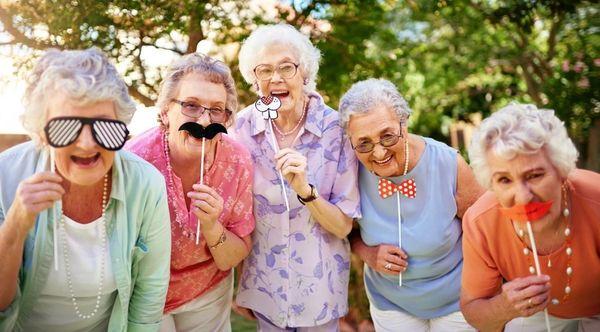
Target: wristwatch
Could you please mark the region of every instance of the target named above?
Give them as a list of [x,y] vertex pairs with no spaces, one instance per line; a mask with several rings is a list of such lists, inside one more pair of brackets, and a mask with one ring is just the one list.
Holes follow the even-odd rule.
[[300,197],[300,195],[297,195],[297,197],[299,201],[302,205],[305,205],[305,203],[311,202],[319,197],[317,190],[314,185],[310,184],[309,185],[311,189],[310,194],[308,197],[304,198]]

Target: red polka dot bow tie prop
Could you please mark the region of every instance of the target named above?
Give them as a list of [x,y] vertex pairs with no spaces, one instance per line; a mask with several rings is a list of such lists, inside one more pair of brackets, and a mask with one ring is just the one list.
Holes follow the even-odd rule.
[[[396,185],[392,181],[379,177],[378,188],[379,195],[384,199],[396,194],[396,195],[398,226],[398,247],[402,248],[402,218],[400,196],[403,195],[409,198],[415,198],[417,189],[415,180],[413,179],[404,180],[400,184]],[[402,285],[402,272],[399,275],[398,284],[400,288]],[[391,270],[392,265],[388,263],[385,268]]]
[[382,178],[379,179],[378,187],[379,195],[384,199],[389,197],[398,192],[405,196],[409,198],[416,198],[416,194],[417,188],[416,183],[414,179],[410,179],[402,181],[398,186],[389,180]]

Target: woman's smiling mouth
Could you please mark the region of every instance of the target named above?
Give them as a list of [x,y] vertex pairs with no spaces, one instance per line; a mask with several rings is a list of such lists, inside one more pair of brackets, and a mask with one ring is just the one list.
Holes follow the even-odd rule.
[[73,155],[70,157],[73,162],[77,165],[83,167],[89,167],[94,165],[98,161],[100,157],[100,153],[98,151],[97,153],[89,157],[82,157]]
[[392,159],[392,155],[391,155],[386,158],[382,160],[378,161],[379,160],[373,160],[373,162],[379,165],[383,165],[387,163]]

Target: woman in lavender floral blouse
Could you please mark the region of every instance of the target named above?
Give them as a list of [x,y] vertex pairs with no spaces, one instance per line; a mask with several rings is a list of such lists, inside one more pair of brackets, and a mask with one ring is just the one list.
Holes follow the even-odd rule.
[[[253,86],[259,96],[276,96],[281,100],[279,115],[271,128],[252,105],[240,112],[236,128],[237,137],[250,151],[255,165],[253,189],[256,224],[251,253],[244,262],[237,297],[238,312],[257,318],[259,331],[338,331],[338,319],[347,313],[347,292],[349,273],[349,244],[346,238],[352,227],[353,218],[360,218],[359,197],[357,182],[357,160],[339,122],[338,113],[324,104],[322,97],[314,90],[320,53],[306,37],[289,25],[260,26],[246,40],[240,52],[240,68],[245,80]],[[278,174],[279,170],[283,175],[290,208],[287,212]],[[272,135],[276,138],[280,151],[273,146]]]

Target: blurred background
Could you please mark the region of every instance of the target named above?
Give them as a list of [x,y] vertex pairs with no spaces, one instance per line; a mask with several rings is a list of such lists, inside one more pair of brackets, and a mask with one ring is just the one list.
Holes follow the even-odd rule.
[[[487,115],[514,100],[553,109],[565,123],[580,153],[579,167],[600,171],[600,99],[598,86],[600,62],[600,4],[595,1],[560,0],[431,0],[295,1],[257,0],[243,1],[139,0],[107,1],[85,0],[0,0],[0,151],[27,139],[19,120],[25,77],[37,57],[47,48],[78,49],[96,46],[110,56],[126,80],[130,93],[140,105],[130,129],[134,135],[155,125],[156,110],[152,107],[166,66],[174,59],[186,53],[198,51],[218,58],[229,64],[235,77],[242,107],[257,98],[242,79],[238,69],[237,56],[241,43],[257,25],[285,21],[308,35],[323,54],[317,88],[331,107],[337,108],[341,95],[356,81],[372,77],[383,77],[395,83],[414,111],[409,123],[412,132],[447,142],[464,153],[472,129]],[[347,331],[367,326],[368,306],[361,281],[362,263],[354,260],[350,292],[351,311],[346,320]],[[235,316],[234,331],[254,330],[253,324]]]

